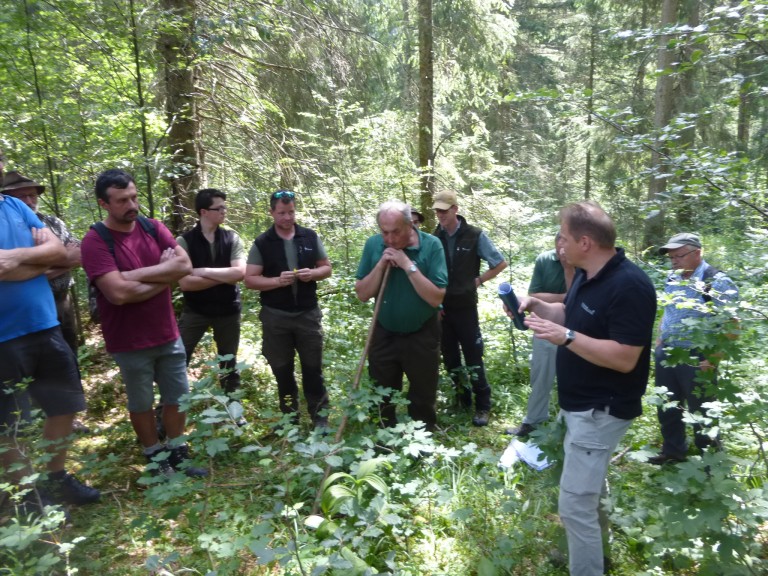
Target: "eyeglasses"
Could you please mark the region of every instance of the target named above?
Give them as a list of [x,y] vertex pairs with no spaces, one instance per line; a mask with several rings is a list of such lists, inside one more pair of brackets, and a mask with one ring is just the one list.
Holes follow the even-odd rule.
[[272,199],[281,199],[285,202],[295,199],[295,193],[291,191],[281,190],[272,194]]
[[209,208],[206,210],[213,211],[222,212],[226,212],[228,208],[225,206],[220,206],[216,208]]
[[669,255],[670,260],[677,260],[681,259],[690,254],[698,250],[694,249],[689,251],[682,254],[676,255]]

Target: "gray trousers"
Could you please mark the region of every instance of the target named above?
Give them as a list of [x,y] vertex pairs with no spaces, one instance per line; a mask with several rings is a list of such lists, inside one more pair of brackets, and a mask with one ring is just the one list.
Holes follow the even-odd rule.
[[561,477],[558,507],[559,514],[566,531],[569,554],[569,571],[571,576],[603,576],[603,543],[608,537],[607,513],[601,504],[601,498],[607,495],[607,474],[611,456],[632,422],[612,416],[606,411],[593,409],[583,412],[560,411],[560,417],[564,418],[567,428],[564,442],[565,458]]
[[558,346],[543,339],[534,337],[532,347],[532,355],[530,367],[530,380],[531,390],[527,405],[527,412],[523,422],[535,426],[549,419],[549,406],[552,389],[556,373],[556,367],[555,360]]

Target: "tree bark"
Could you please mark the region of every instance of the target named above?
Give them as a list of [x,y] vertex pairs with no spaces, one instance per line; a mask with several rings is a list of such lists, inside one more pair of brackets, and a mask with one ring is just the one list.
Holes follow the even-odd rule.
[[193,42],[195,31],[196,0],[161,0],[169,21],[159,40],[159,49],[163,59],[164,84],[166,101],[165,108],[168,125],[167,143],[171,164],[170,172],[166,176],[171,188],[172,211],[169,225],[174,233],[180,232],[184,226],[184,218],[193,214],[194,192],[200,185],[205,156],[201,147],[201,126],[198,116],[196,97],[196,83],[199,71]]
[[[665,173],[666,167],[663,158],[666,150],[666,146],[660,137],[662,131],[668,124],[672,114],[673,102],[674,76],[669,71],[673,65],[675,57],[675,52],[667,46],[672,36],[663,32],[659,38],[659,47],[657,65],[658,75],[656,85],[654,102],[655,106],[654,125],[657,135],[650,161],[651,174],[649,184],[647,198],[650,203],[658,205],[658,212],[646,221],[644,242],[646,246],[655,245],[664,235],[664,213],[663,206],[659,201],[659,197],[666,190],[667,179],[658,175]],[[662,29],[673,26],[677,21],[678,10],[679,6],[678,0],[663,0],[662,9],[661,25]]]
[[433,100],[434,96],[432,6],[432,0],[418,0],[419,25],[419,115],[418,120],[419,142],[419,167],[421,171],[421,210],[425,216],[425,229],[429,230],[434,224],[431,207],[434,190],[433,123]]

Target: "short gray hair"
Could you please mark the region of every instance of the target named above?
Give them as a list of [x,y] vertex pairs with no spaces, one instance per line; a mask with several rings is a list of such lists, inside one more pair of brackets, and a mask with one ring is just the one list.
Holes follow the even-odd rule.
[[381,204],[377,213],[376,218],[377,224],[379,223],[380,215],[384,213],[390,213],[395,212],[400,214],[405,222],[412,226],[411,206],[401,201],[393,200],[389,200]]

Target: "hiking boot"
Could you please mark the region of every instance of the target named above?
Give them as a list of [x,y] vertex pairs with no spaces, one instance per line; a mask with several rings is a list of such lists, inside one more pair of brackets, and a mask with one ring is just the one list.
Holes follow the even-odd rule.
[[174,468],[169,461],[170,452],[167,448],[163,447],[150,454],[145,454],[145,458],[149,464],[148,469],[152,476],[163,476],[167,477],[172,476],[175,472]]
[[680,463],[686,461],[686,457],[664,453],[665,452],[661,452],[655,456],[653,456],[648,458],[647,462],[651,464],[661,466],[670,463]]
[[204,477],[208,475],[208,470],[204,468],[192,466],[191,458],[189,454],[188,445],[184,444],[170,449],[170,455],[168,459],[169,464],[176,470],[183,472],[187,477]]
[[477,427],[483,427],[488,425],[490,416],[490,412],[486,410],[479,410],[475,412],[472,421],[473,425]]
[[505,434],[510,435],[516,436],[520,438],[526,438],[537,428],[533,425],[525,422],[517,427],[513,428],[509,428],[505,430]]
[[54,502],[81,505],[97,502],[100,498],[100,491],[79,481],[73,474],[65,473],[63,476],[56,478],[49,476],[41,488],[41,491],[51,498]]
[[86,435],[90,433],[90,428],[86,425],[79,419],[75,419],[73,422],[72,431],[73,433]]

